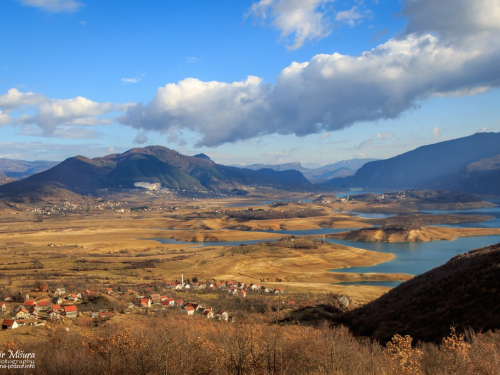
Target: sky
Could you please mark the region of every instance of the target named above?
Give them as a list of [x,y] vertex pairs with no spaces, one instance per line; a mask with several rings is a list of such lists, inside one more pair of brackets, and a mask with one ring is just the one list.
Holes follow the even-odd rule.
[[311,167],[356,158],[389,158],[417,147],[482,132],[500,132],[500,0],[237,0],[202,1],[126,0],[1,0],[0,9],[0,158],[59,161],[78,154],[93,158],[149,145],[161,145],[188,155],[204,153],[220,164],[275,164],[299,161]]

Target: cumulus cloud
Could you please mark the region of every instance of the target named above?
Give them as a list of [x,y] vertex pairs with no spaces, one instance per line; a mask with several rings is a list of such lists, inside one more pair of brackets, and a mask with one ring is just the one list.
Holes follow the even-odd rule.
[[[0,124],[5,124],[28,125],[35,124],[43,130],[43,135],[50,135],[59,136],[55,133],[57,127],[61,125],[77,125],[84,126],[107,125],[115,122],[114,118],[102,118],[101,116],[114,111],[123,112],[127,109],[128,104],[98,103],[80,96],[72,99],[50,99],[43,95],[30,92],[24,93],[12,88],[5,94],[0,96],[0,109],[10,112],[16,109],[21,109],[24,113],[17,117],[9,116],[1,111]],[[34,112],[34,114],[29,114],[25,112]]]
[[85,4],[72,0],[19,0],[23,5],[27,6],[36,7],[46,11],[54,13],[71,12],[75,12],[79,10]]
[[108,123],[107,119],[103,122],[95,117],[108,113],[114,110],[113,103],[97,103],[83,97],[77,97],[73,99],[53,100],[43,103],[38,106],[38,112],[32,116],[25,116],[19,119],[19,124],[35,124],[42,128],[45,134],[52,134],[58,125],[67,124],[83,125]]
[[331,33],[331,24],[327,18],[326,13],[327,13],[326,4],[334,0],[261,0],[258,2],[253,3],[249,11],[249,15],[266,23],[268,22],[281,31],[281,38],[284,39],[290,37],[294,38],[292,44],[286,47],[291,50],[300,48],[306,40],[312,40],[324,38]]
[[149,140],[145,132],[141,132],[134,138],[133,143],[141,145],[144,144],[146,144]]
[[20,92],[15,88],[10,88],[6,94],[0,96],[0,107],[6,110],[10,110],[20,106],[35,105],[43,103],[49,100],[43,95],[30,92],[24,93]]
[[197,146],[213,146],[273,133],[303,135],[341,129],[358,122],[367,122],[396,118],[409,109],[418,107],[421,101],[434,96],[467,95],[485,91],[500,85],[500,39],[496,33],[488,36],[488,43],[463,45],[444,43],[436,36],[429,34],[411,34],[398,39],[392,39],[371,50],[356,56],[343,55],[338,53],[316,55],[310,61],[301,63],[294,62],[279,74],[275,85],[263,84],[258,77],[248,77],[246,81],[229,83],[215,82],[204,82],[194,79],[188,79],[160,88],[151,102],[146,105],[139,104],[131,106],[125,116],[119,118],[122,123],[146,130],[190,129],[203,135]]
[[266,122],[269,111],[265,100],[267,92],[271,89],[270,85],[261,85],[261,79],[251,76],[246,81],[229,83],[217,82],[204,82],[196,79],[190,78],[181,81],[177,84],[168,84],[158,89],[153,100],[146,105],[140,104],[131,104],[125,116],[119,117],[119,121],[139,129],[163,131],[172,134],[178,129],[188,129],[203,134],[203,138],[198,144],[203,145],[215,145],[240,139],[247,139],[261,134],[268,134],[266,127]]

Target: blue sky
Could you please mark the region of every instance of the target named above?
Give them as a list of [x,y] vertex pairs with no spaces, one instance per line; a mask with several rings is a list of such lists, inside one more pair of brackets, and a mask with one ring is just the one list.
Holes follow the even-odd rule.
[[0,32],[3,37],[0,56],[0,158],[59,160],[78,154],[93,157],[153,144],[166,146],[188,155],[204,152],[221,164],[239,164],[296,162],[323,164],[359,157],[388,158],[423,145],[469,135],[481,131],[500,131],[500,0],[376,0],[353,1],[310,0],[208,1],[3,0],[0,4]]

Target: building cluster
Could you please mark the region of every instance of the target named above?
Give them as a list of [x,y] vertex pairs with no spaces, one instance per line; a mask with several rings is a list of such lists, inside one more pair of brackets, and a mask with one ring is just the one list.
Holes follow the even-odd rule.
[[[80,312],[79,308],[84,299],[90,301],[102,294],[112,295],[115,299],[124,303],[127,307],[122,311],[128,313],[134,309],[151,309],[157,311],[176,309],[189,316],[198,315],[202,317],[217,319],[223,321],[234,322],[234,318],[227,311],[214,309],[192,301],[192,296],[188,302],[167,295],[167,290],[190,292],[196,291],[224,293],[228,296],[238,296],[244,298],[250,293],[257,294],[280,295],[285,292],[283,288],[270,287],[256,283],[246,283],[229,280],[224,281],[188,282],[181,281],[167,282],[162,285],[148,284],[139,286],[140,292],[132,289],[125,291],[118,290],[108,287],[98,292],[87,290],[83,292],[66,293],[65,288],[59,288],[48,294],[48,288],[44,290],[35,289],[46,293],[38,300],[31,298],[27,292],[21,292],[15,297],[5,295],[0,303],[0,315],[2,319],[2,329],[14,329],[24,325],[43,325],[47,321],[56,321],[76,318],[80,316],[87,316],[102,320],[106,320],[112,317],[113,313],[106,310]],[[163,286],[165,293],[154,293]]]

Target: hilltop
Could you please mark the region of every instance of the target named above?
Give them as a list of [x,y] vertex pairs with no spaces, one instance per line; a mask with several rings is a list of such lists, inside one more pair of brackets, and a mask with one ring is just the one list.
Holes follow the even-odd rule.
[[456,256],[445,264],[432,270],[408,280],[371,303],[342,315],[340,321],[348,325],[356,335],[368,336],[373,339],[388,341],[396,334],[409,335],[418,340],[427,341],[438,341],[449,334],[450,326],[455,326],[461,331],[468,327],[478,331],[500,328],[500,248],[500,244],[469,251],[468,253]]

